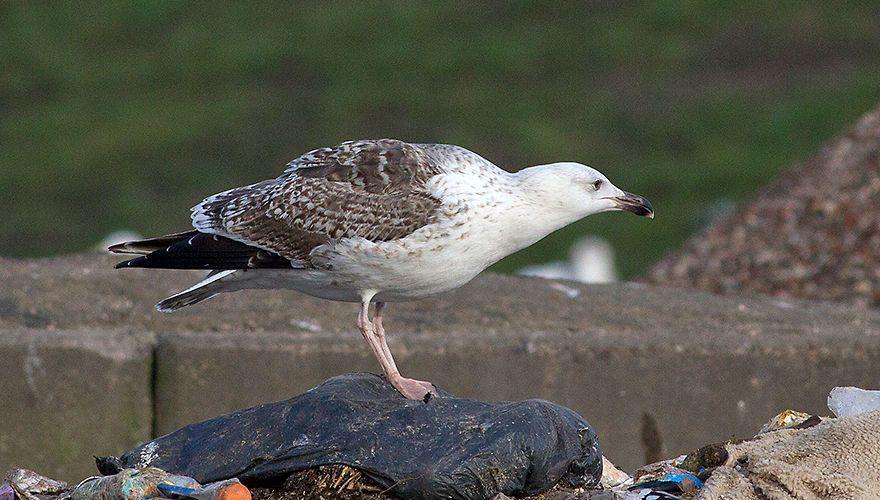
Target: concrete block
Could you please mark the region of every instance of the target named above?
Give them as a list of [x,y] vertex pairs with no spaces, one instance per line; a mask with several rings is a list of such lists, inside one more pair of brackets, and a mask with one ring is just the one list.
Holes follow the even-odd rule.
[[310,335],[305,339],[293,334],[258,332],[229,333],[225,332],[191,332],[179,334],[161,334],[156,351],[156,431],[159,436],[187,424],[239,409],[286,398],[304,392],[330,377],[348,372],[377,370],[376,363],[358,335]]
[[152,360],[152,335],[142,336],[119,330],[54,330],[21,328],[17,329],[0,329],[0,472],[15,467],[31,468],[49,477],[75,482],[96,473],[93,456],[118,453],[149,438],[152,424],[151,386]]
[[[584,286],[546,281],[487,276],[448,296],[412,304],[391,304],[386,321],[390,344],[404,375],[427,379],[460,396],[494,400],[545,398],[575,409],[595,425],[607,457],[629,470],[646,463],[646,458],[674,456],[731,437],[750,437],[771,417],[786,407],[826,415],[825,398],[834,385],[876,386],[880,376],[880,313],[863,309],[758,297],[720,297],[695,291],[659,289],[637,285]],[[162,334],[157,349],[157,428],[160,434],[219,413],[292,396],[338,373],[379,370],[352,324],[345,328],[346,308],[353,323],[356,307],[343,304],[315,304],[303,298],[292,315],[308,318],[310,332],[304,333],[295,321],[286,332],[259,330]],[[324,307],[333,313],[322,314],[314,307]]]
[[[397,358],[399,365],[409,367],[408,375],[426,378],[463,397],[497,400],[543,398],[568,406],[585,416],[597,430],[605,454],[620,466],[632,470],[655,456],[668,457],[686,453],[709,443],[753,436],[764,422],[787,407],[826,416],[825,397],[834,385],[877,386],[880,350],[825,352],[811,355],[800,352],[715,352],[689,349],[665,350],[624,348],[570,349],[539,341],[531,352],[527,345],[489,345],[444,351],[419,352],[408,350]],[[159,434],[170,432],[184,425],[233,410],[293,396],[334,375],[354,371],[378,371],[365,352],[306,352],[293,342],[265,350],[206,342],[199,335],[168,339],[159,344],[157,426]]]
[[[607,456],[629,470],[644,463],[647,452],[668,457],[734,435],[749,437],[769,418],[786,407],[824,414],[826,393],[835,385],[880,386],[880,311],[849,306],[757,296],[721,297],[698,291],[627,284],[585,286],[571,283],[486,274],[459,290],[430,300],[389,305],[385,323],[391,347],[404,375],[430,380],[456,395],[492,400],[540,397],[572,407],[593,423]],[[62,258],[0,261],[0,331],[52,332],[152,332],[156,334],[155,430],[160,433],[228,411],[295,395],[337,373],[379,370],[355,328],[357,305],[322,301],[289,291],[250,291],[227,294],[168,316],[152,309],[156,301],[195,282],[203,273],[112,269],[116,257],[79,255]],[[131,406],[132,395],[147,393],[151,373],[143,367],[139,393],[122,382],[98,382],[81,374],[85,362],[69,363],[61,353],[51,361],[42,354],[57,341],[38,344],[45,370],[64,372],[68,391],[91,395],[92,402],[79,407],[81,398],[72,398],[59,408],[77,415],[100,415],[108,429],[125,427],[109,416]],[[66,420],[50,412],[60,407],[43,403],[42,410],[56,420],[30,425],[32,418],[0,416],[0,436],[38,435],[35,458],[19,464],[39,469],[49,458],[79,471],[91,471],[91,453],[118,453],[133,444],[88,447],[81,455],[60,451],[53,437]],[[3,398],[18,402],[29,391],[23,368],[26,342],[2,368]],[[104,439],[100,425],[79,438]],[[117,369],[89,369],[94,373],[131,374]],[[92,408],[113,408],[109,411],[86,413]],[[105,356],[87,349],[98,361]]]

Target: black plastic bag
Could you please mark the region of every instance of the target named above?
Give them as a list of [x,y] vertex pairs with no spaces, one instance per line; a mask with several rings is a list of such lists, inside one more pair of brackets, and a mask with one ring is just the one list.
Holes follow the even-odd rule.
[[303,394],[287,400],[261,405],[190,425],[131,450],[117,460],[98,459],[103,473],[111,473],[118,467],[153,466],[206,483],[236,477],[250,485],[279,481],[294,472],[326,464],[344,464],[357,468],[394,494],[406,498],[443,498],[484,499],[499,493],[520,496],[542,493],[562,479],[568,486],[595,486],[601,475],[601,454],[596,436],[589,424],[572,410],[546,401],[487,402],[454,398],[443,392],[426,402],[405,400],[383,378],[370,374],[347,374],[330,379]]

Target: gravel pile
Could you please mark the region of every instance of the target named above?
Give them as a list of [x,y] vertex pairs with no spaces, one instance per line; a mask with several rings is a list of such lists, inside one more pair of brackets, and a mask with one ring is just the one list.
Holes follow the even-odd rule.
[[851,128],[813,157],[775,181],[724,221],[702,233],[691,237],[680,250],[656,263],[641,280],[665,286],[694,287],[720,293],[751,291],[780,296],[855,303],[864,306],[880,307],[880,106],[864,116]]

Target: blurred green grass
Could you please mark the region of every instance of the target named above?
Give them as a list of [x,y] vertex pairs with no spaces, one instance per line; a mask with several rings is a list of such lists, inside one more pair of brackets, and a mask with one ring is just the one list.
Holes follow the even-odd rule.
[[441,3],[367,2],[347,1],[325,3],[55,2],[9,2],[0,4],[0,210],[0,255],[43,256],[89,248],[110,231],[128,227],[148,236],[187,228],[189,207],[214,192],[278,175],[285,162],[310,149],[356,138],[394,137],[411,141],[457,143],[509,169],[561,160],[583,161],[600,169],[618,185],[652,199],[658,214],[654,222],[617,213],[590,217],[497,264],[496,270],[508,271],[523,264],[562,258],[572,240],[587,233],[606,236],[617,248],[620,271],[627,277],[637,274],[700,227],[705,209],[718,199],[743,200],[791,164],[807,156],[880,100],[880,7],[865,2],[692,2]]

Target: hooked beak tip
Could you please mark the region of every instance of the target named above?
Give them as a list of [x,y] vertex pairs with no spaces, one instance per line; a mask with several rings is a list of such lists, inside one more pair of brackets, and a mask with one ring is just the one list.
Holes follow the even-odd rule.
[[626,191],[622,196],[615,197],[614,200],[616,201],[618,209],[628,211],[640,216],[645,216],[651,219],[654,219],[654,212],[652,204],[646,198]]

